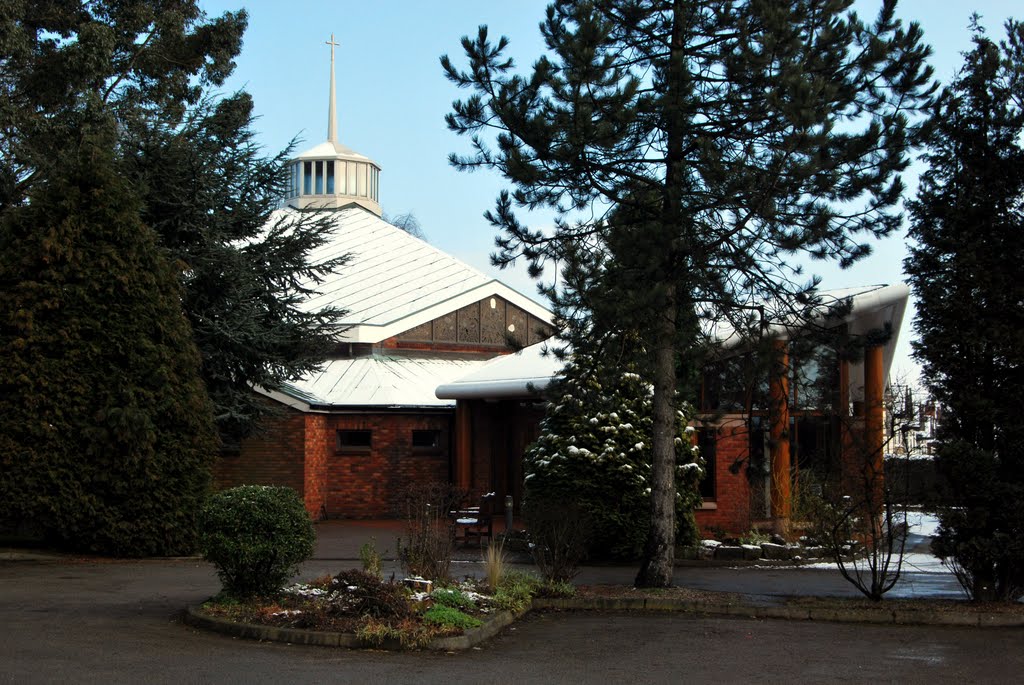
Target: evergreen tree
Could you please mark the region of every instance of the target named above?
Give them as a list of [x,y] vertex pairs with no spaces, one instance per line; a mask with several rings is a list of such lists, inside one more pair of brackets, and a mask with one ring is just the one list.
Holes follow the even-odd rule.
[[33,183],[27,204],[0,213],[0,523],[27,526],[61,548],[128,556],[189,553],[194,543],[195,515],[209,488],[209,463],[215,446],[209,405],[198,371],[199,359],[181,308],[177,275],[156,244],[155,235],[139,220],[139,204],[127,182],[114,170],[112,123],[102,117],[81,131],[82,141],[61,153],[61,174]]
[[157,232],[162,244],[183,267],[183,305],[203,359],[202,375],[211,398],[222,439],[230,443],[252,432],[270,407],[253,389],[253,385],[274,391],[318,368],[336,345],[343,310],[333,307],[309,310],[304,305],[324,276],[341,267],[349,259],[345,254],[312,262],[310,254],[330,240],[334,225],[328,212],[276,212],[288,186],[290,148],[273,157],[264,157],[254,141],[252,103],[248,94],[242,93],[214,102],[205,101],[190,110],[181,126],[166,122],[136,121],[122,131],[125,170],[143,196],[143,220]]
[[11,412],[4,419],[0,453],[4,519],[36,522],[54,540],[69,547],[135,554],[188,550],[193,534],[192,515],[209,482],[209,422],[214,410],[192,368],[197,343],[203,356],[203,372],[221,430],[229,438],[246,433],[259,415],[250,384],[274,388],[318,364],[334,340],[337,310],[307,312],[298,305],[322,275],[345,261],[338,258],[310,265],[309,253],[329,237],[309,214],[294,221],[274,221],[271,212],[284,186],[286,153],[265,160],[252,141],[251,101],[243,93],[212,104],[203,95],[231,73],[247,20],[243,11],[208,20],[193,0],[55,0],[7,3],[0,13],[0,212],[4,301],[0,311],[1,343],[9,350],[0,401]]
[[[733,0],[558,0],[550,5],[541,29],[548,50],[523,77],[504,54],[508,40],[491,41],[486,27],[462,42],[470,67],[463,72],[444,56],[441,61],[450,81],[475,91],[446,118],[452,131],[473,136],[473,154],[451,158],[458,168],[494,167],[514,185],[513,192],[502,192],[489,219],[502,232],[495,261],[503,265],[523,256],[539,276],[546,261],[570,261],[572,270],[605,264],[593,277],[594,301],[621,303],[613,311],[620,329],[641,331],[646,358],[642,366],[654,385],[650,532],[637,584],[659,586],[671,584],[674,538],[677,395],[679,381],[696,377],[703,334],[714,322],[729,318],[737,330],[755,336],[764,324],[814,305],[814,278],[807,282],[789,260],[796,252],[849,264],[870,251],[858,236],[884,236],[900,225],[896,204],[903,189],[899,176],[917,132],[907,121],[928,94],[930,75],[917,25],[905,28],[894,18],[895,0],[886,0],[875,22],[867,25],[849,10],[852,0],[737,1]],[[514,208],[552,208],[558,217],[553,230],[535,230],[520,222]],[[755,299],[767,303],[761,310],[749,307]]]
[[221,85],[233,69],[247,21],[245,12],[229,13],[208,21],[194,0],[12,0],[0,12],[0,151],[0,211],[24,202],[34,184],[49,177],[48,173],[58,165],[69,139],[77,139],[85,101],[99,104],[122,123],[153,118],[181,122],[189,106],[199,103],[207,87]]
[[936,466],[945,477],[949,500],[940,513],[940,529],[933,549],[956,569],[965,588],[974,598],[1012,600],[1024,595],[1024,308],[1024,287],[1018,273],[1024,258],[1024,73],[1024,25],[1013,20],[1007,24],[1008,40],[998,45],[974,25],[974,45],[956,79],[938,98],[930,122],[933,133],[916,201],[908,203],[912,218],[910,235],[914,242],[904,265],[917,298],[915,357],[920,361],[930,392],[943,406]]
[[272,215],[287,185],[286,151],[267,159],[253,141],[251,100],[244,92],[215,102],[205,97],[211,87],[220,86],[233,69],[247,20],[244,10],[208,20],[194,0],[56,0],[48,2],[14,2],[0,18],[0,212],[24,202],[35,183],[57,172],[66,140],[75,138],[82,102],[93,97],[118,124],[117,168],[130,179],[142,202],[142,220],[158,232],[161,244],[181,266],[184,305],[203,359],[202,369],[222,438],[230,443],[253,430],[267,405],[252,392],[252,385],[274,390],[320,365],[335,342],[339,309],[308,311],[300,305],[324,275],[344,264],[344,256],[311,263],[311,252],[330,238],[326,217]]
[[[524,463],[527,507],[535,500],[546,502],[574,502],[589,529],[589,555],[593,558],[636,559],[642,551],[650,523],[649,513],[652,429],[651,386],[636,372],[626,345],[608,340],[597,355],[593,350],[575,349],[565,367],[547,392],[550,402],[538,439],[526,452]],[[677,449],[676,542],[694,545],[698,536],[693,510],[701,501],[696,487],[703,473],[688,423],[690,407],[683,405],[675,427]],[[617,351],[620,363],[612,364],[605,361]]]

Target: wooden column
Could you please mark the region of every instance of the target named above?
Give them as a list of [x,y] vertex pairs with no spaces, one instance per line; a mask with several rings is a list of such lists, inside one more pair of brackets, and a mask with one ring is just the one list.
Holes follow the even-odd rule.
[[773,362],[771,368],[769,382],[769,414],[771,449],[771,514],[780,533],[786,531],[791,513],[791,471],[789,425],[789,409],[788,405],[789,389],[788,340],[778,340],[773,343]]
[[883,412],[884,377],[883,368],[883,346],[872,346],[865,349],[864,370],[864,448],[865,468],[870,470],[865,474],[877,480],[876,485],[880,487],[883,469],[884,435]]
[[456,405],[454,439],[454,456],[453,463],[454,467],[453,482],[459,488],[467,491],[471,489],[472,483],[471,454],[472,445],[471,416],[471,411],[468,400],[457,400]]

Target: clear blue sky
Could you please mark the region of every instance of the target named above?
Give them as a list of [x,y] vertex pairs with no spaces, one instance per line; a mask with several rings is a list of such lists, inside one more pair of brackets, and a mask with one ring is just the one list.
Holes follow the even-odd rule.
[[[537,296],[523,266],[501,272],[488,264],[495,234],[482,217],[503,185],[494,172],[459,173],[447,166],[448,153],[466,150],[466,141],[447,131],[443,118],[461,92],[445,80],[437,58],[445,52],[461,63],[460,38],[487,23],[493,35],[504,34],[511,39],[511,56],[526,67],[542,52],[538,26],[547,2],[540,0],[489,1],[475,0],[293,0],[199,0],[209,16],[245,7],[251,20],[235,73],[225,90],[245,89],[254,96],[261,141],[269,153],[281,150],[292,138],[299,137],[298,152],[326,139],[330,34],[336,38],[339,141],[382,165],[381,204],[387,214],[415,213],[430,243],[499,278],[528,295]],[[919,21],[934,52],[932,63],[939,78],[946,82],[959,66],[962,52],[970,47],[968,18],[976,10],[993,38],[1003,37],[1002,24],[1008,16],[1024,17],[1020,0],[901,0],[897,13],[906,21]],[[900,282],[905,249],[903,233],[876,243],[874,254],[846,271],[819,262],[811,265],[812,271],[824,277],[823,288]],[[908,358],[911,309],[901,334],[894,375],[917,374]],[[864,18],[874,17],[881,0],[858,0],[856,7]]]

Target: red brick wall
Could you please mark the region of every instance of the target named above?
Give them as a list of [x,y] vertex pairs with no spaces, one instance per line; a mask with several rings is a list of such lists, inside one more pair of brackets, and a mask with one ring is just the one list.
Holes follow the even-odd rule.
[[[450,480],[451,417],[449,413],[416,414],[386,413],[340,415],[310,413],[305,414],[289,409],[287,415],[265,419],[261,433],[243,441],[239,453],[220,457],[214,467],[215,487],[224,488],[245,484],[285,485],[294,489],[304,498],[307,511],[316,519],[325,512],[331,518],[347,517],[360,518],[401,516],[401,491],[410,484]],[[373,430],[372,449],[362,453],[342,453],[337,450],[337,433],[339,429]],[[412,450],[411,440],[414,429],[441,430],[442,444],[438,454]]]
[[281,485],[293,488],[302,496],[305,491],[304,460],[305,430],[305,416],[299,412],[291,409],[285,409],[286,414],[265,418],[260,433],[242,441],[239,452],[224,454],[217,459],[213,471],[215,487],[219,489],[251,484],[260,485]]
[[750,487],[747,478],[745,465],[736,474],[730,473],[730,466],[739,459],[746,461],[749,450],[749,438],[746,422],[739,418],[730,418],[721,422],[717,429],[715,470],[716,482],[716,496],[714,500],[706,499],[707,503],[715,502],[717,509],[701,509],[696,512],[696,520],[701,529],[707,534],[711,528],[720,528],[730,533],[745,533],[751,528],[750,509]]
[[[371,414],[329,415],[325,417],[325,430],[320,442],[326,455],[324,494],[328,516],[332,518],[345,517],[364,518],[402,516],[401,498],[403,489],[412,483],[449,482],[452,414],[402,414],[376,413]],[[344,454],[336,449],[336,431],[347,430],[372,430],[372,448],[364,452]],[[411,444],[412,430],[441,430],[444,441],[439,455],[414,451]]]
[[305,431],[304,438],[305,460],[304,467],[305,503],[307,510],[314,519],[319,520],[324,512],[327,502],[328,445],[332,445],[331,439],[328,435],[327,418],[324,414],[306,414],[305,419]]

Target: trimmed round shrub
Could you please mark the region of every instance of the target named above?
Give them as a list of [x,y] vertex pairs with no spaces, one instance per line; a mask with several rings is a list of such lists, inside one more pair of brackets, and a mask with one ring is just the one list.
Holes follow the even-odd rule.
[[247,485],[226,490],[211,496],[199,514],[200,550],[204,558],[215,565],[225,593],[238,597],[273,595],[297,572],[297,565],[311,556],[314,549],[315,535],[312,523],[302,501],[294,490],[285,487]]

